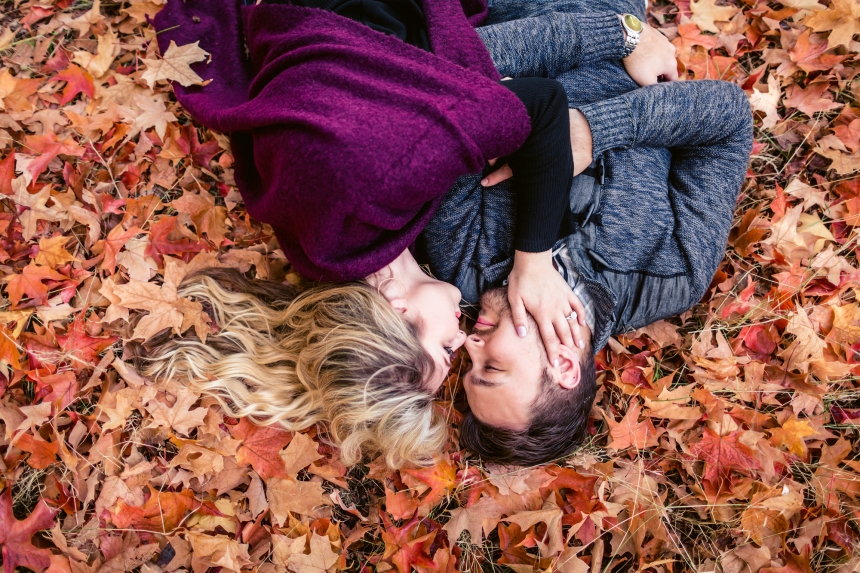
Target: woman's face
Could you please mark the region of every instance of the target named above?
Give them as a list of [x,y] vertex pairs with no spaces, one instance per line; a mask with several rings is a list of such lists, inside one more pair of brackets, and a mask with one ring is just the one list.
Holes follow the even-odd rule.
[[418,327],[420,342],[433,360],[436,366],[433,375],[426,383],[427,389],[433,393],[437,392],[444,382],[451,367],[454,354],[466,339],[466,333],[459,327],[461,293],[455,286],[428,277],[427,280],[411,287],[406,298],[407,306],[405,318]]

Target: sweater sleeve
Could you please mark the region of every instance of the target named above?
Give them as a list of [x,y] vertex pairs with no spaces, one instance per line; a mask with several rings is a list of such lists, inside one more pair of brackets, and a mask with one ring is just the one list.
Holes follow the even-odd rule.
[[[714,252],[715,246],[722,253],[732,221],[736,199],[744,180],[752,144],[752,115],[746,96],[740,87],[724,81],[702,80],[661,84],[635,90],[617,98],[584,106],[580,109],[588,120],[593,133],[595,155],[614,147],[662,147],[671,150],[671,165],[668,175],[668,196],[675,219],[675,236],[690,265],[694,287],[702,293],[706,289],[715,270],[716,262],[702,263],[704,253]],[[631,193],[635,193],[635,180],[631,184]]]
[[525,78],[500,82],[518,96],[527,109],[531,120],[532,130],[525,143],[506,160],[514,172],[513,184],[516,197],[515,250],[527,252],[540,252],[549,250],[557,239],[569,197],[573,168],[567,97],[561,85],[557,81],[541,78]]
[[751,111],[742,90],[738,86],[719,80],[699,80],[699,81],[663,83],[634,90],[618,97],[592,103],[578,107],[588,120],[592,133],[594,158],[608,149],[641,146],[676,148],[705,147],[710,148],[722,146],[726,139],[741,134],[751,139]]
[[484,43],[501,75],[515,78],[530,77],[545,77],[552,78],[570,69],[603,60],[620,60],[623,53],[624,33],[617,14],[611,12],[589,13],[567,13],[553,12],[544,15],[511,21],[479,28],[477,32]]

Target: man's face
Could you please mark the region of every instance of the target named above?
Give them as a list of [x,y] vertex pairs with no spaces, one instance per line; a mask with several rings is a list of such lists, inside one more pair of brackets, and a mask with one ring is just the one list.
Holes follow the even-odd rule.
[[541,388],[542,371],[546,368],[545,350],[534,325],[529,329],[529,334],[524,338],[519,338],[515,330],[505,289],[495,289],[483,294],[479,317],[472,333],[465,341],[465,347],[474,365],[464,378],[464,386],[472,413],[485,424],[515,430],[525,429],[530,421],[531,408]]

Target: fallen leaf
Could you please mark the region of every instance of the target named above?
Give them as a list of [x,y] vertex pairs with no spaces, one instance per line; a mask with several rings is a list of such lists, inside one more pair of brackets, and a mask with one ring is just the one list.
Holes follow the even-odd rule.
[[160,59],[151,59],[143,58],[143,62],[147,65],[147,69],[141,77],[153,88],[158,80],[168,80],[177,82],[183,86],[204,85],[203,79],[190,68],[190,64],[205,60],[209,53],[199,47],[199,41],[179,47],[171,40],[169,47]]

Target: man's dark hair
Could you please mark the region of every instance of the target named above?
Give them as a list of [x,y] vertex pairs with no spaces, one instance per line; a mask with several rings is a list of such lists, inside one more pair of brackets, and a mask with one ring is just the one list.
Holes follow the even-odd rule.
[[581,377],[579,384],[574,389],[564,389],[554,382],[547,368],[542,371],[539,393],[531,408],[531,419],[527,429],[519,431],[496,427],[483,423],[470,412],[465,415],[460,431],[460,443],[486,461],[491,462],[526,466],[542,464],[568,455],[584,440],[591,407],[596,393],[596,376],[593,352],[590,347],[585,349],[583,358],[580,363]]

